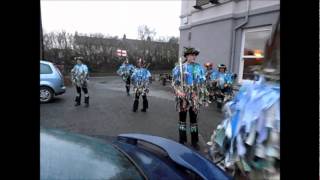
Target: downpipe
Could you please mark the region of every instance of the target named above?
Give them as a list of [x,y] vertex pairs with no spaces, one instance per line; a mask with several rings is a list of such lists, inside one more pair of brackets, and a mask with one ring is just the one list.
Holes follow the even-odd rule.
[[228,68],[233,71],[234,58],[235,54],[235,40],[237,28],[238,29],[242,27],[248,23],[248,20],[250,8],[250,2],[252,1],[248,0],[247,1],[247,13],[245,17],[245,20],[240,24],[235,27],[234,27],[233,31],[232,40],[232,48],[231,53],[232,53],[231,57],[229,61],[229,66]]

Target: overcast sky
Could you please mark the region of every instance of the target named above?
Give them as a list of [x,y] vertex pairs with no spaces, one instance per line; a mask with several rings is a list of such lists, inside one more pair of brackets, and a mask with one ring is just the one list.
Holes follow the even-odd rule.
[[41,0],[42,20],[43,28],[44,32],[57,31],[64,30],[71,33],[77,31],[80,33],[101,33],[105,35],[117,36],[122,37],[124,33],[129,39],[137,39],[138,30],[137,30],[139,25],[145,25],[156,30],[156,37],[163,36],[179,36],[179,32],[181,5],[181,0],[144,0],[140,1],[136,0],[98,0],[94,1],[84,0],[79,1],[73,0]]

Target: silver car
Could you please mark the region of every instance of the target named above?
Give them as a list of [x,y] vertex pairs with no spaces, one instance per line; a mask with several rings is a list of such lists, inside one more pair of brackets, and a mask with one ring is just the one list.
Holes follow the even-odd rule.
[[64,82],[63,77],[60,71],[53,63],[46,61],[41,61],[40,59],[40,102],[42,103],[46,103],[51,101],[54,97],[55,96],[65,93],[66,89],[65,85],[64,87]]

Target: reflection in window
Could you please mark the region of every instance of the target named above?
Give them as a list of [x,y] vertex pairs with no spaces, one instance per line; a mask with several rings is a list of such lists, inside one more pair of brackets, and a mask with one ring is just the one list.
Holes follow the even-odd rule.
[[261,66],[264,60],[264,58],[245,58],[244,61],[243,75],[243,79],[255,80],[254,79],[254,71],[253,69],[259,66]]
[[262,31],[246,32],[245,35],[245,39],[244,50],[243,55],[246,56],[248,55],[251,56],[255,54],[255,52],[260,52],[263,57],[264,53],[263,50],[266,42],[270,35],[270,30],[264,30]]

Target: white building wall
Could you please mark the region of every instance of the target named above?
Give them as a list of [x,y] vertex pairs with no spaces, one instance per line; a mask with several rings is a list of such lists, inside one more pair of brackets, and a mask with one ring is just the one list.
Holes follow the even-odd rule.
[[[210,4],[204,5],[202,10],[198,10],[193,7],[196,3],[196,0],[182,0],[181,19],[181,26],[185,25],[182,21],[184,17],[188,17],[188,25],[192,25],[192,24],[203,20],[215,18],[227,15],[237,14],[246,12],[247,8],[247,0],[242,0],[238,1],[228,0],[224,3],[222,3],[219,5],[214,5]],[[272,6],[276,5],[280,5],[280,0],[251,0],[250,3],[250,11],[258,9]]]

